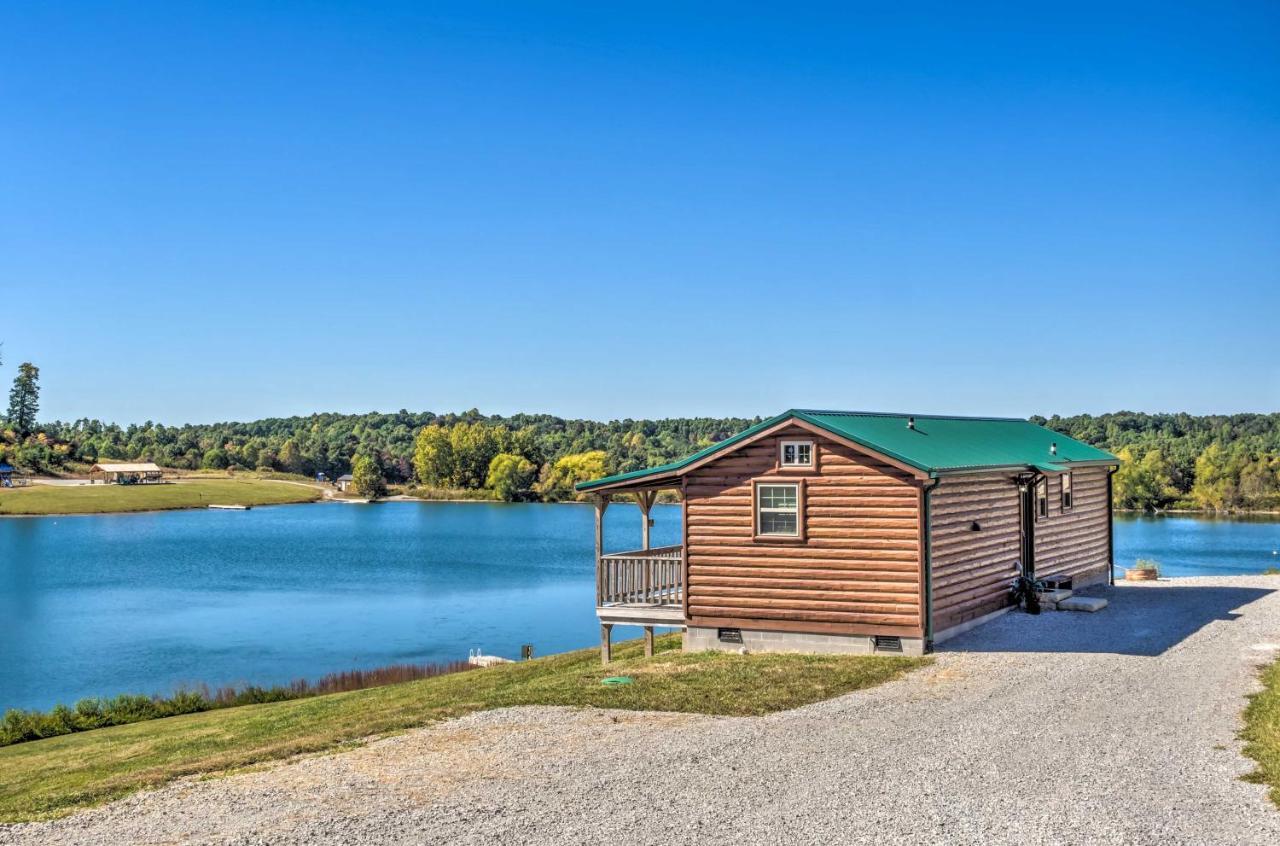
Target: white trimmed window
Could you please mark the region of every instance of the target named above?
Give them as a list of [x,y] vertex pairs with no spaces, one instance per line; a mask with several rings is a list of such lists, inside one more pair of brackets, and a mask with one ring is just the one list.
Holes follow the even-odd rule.
[[1061,476],[1062,491],[1061,494],[1061,507],[1064,512],[1072,510],[1073,504],[1073,482],[1071,473],[1067,472]]
[[757,488],[757,533],[763,536],[799,537],[799,486],[795,484],[759,484]]
[[1049,513],[1048,508],[1048,483],[1047,479],[1042,477],[1036,482],[1035,489],[1035,514],[1037,520],[1047,518]]
[[813,452],[814,446],[812,441],[785,440],[781,442],[780,453],[780,466],[785,467],[813,467]]

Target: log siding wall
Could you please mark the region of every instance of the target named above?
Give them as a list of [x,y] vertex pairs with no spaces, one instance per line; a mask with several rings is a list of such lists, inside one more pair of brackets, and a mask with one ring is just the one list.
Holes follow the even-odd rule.
[[1103,467],[1079,468],[1073,472],[1073,508],[1065,513],[1062,509],[1061,494],[1061,476],[1048,477],[1049,516],[1037,521],[1034,529],[1036,577],[1043,578],[1054,576],[1070,576],[1078,583],[1091,583],[1106,579],[1108,574],[1109,506],[1107,499],[1107,469]]
[[[692,625],[824,633],[922,635],[919,484],[907,473],[840,443],[795,426],[745,446],[688,474],[685,479],[687,579],[687,615]],[[753,483],[768,479],[787,484],[805,479],[802,513],[804,541],[753,538],[754,516]],[[779,468],[779,441],[795,439],[813,440],[817,467],[802,472]]]
[[[945,480],[931,496],[931,537],[934,634],[1002,608],[1009,603],[1009,587],[1018,573],[1020,550],[1020,505],[1016,479],[1011,475],[994,474]],[[1073,509],[1063,511],[1061,475],[1048,477],[1048,516],[1034,521],[1035,569],[1036,577],[1070,576],[1080,585],[1107,579],[1110,507],[1107,501],[1106,468],[1081,468],[1073,472]]]
[[1017,484],[1013,476],[994,474],[944,480],[931,495],[930,530],[931,542],[934,634],[1008,605],[1010,584],[1017,575],[1021,541],[1020,504]]

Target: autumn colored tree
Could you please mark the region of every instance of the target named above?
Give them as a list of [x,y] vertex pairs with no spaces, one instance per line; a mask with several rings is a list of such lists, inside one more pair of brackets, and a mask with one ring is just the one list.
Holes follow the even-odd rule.
[[354,460],[352,468],[352,484],[357,494],[371,498],[376,498],[387,494],[387,487],[382,469],[376,459],[368,455],[357,455]]
[[553,501],[581,498],[573,488],[576,483],[586,481],[606,475],[606,453],[600,449],[588,452],[564,456],[548,466],[536,489],[543,498]]
[[416,477],[423,484],[434,486],[448,485],[453,474],[453,459],[449,431],[442,426],[433,425],[424,427],[417,433],[412,461]]
[[522,455],[510,453],[498,453],[490,463],[485,486],[493,491],[503,501],[514,501],[523,497],[530,491],[537,474],[537,467]]

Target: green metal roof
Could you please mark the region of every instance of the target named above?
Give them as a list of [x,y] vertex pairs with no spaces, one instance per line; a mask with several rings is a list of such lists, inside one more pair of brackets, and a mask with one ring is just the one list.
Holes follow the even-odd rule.
[[620,474],[577,484],[576,489],[582,491],[629,481],[674,474],[704,458],[729,448],[755,434],[790,419],[801,420],[931,475],[994,468],[1031,468],[1060,472],[1074,465],[1115,464],[1120,460],[1107,452],[1022,419],[803,410],[791,410],[766,420],[682,460],[644,470]]

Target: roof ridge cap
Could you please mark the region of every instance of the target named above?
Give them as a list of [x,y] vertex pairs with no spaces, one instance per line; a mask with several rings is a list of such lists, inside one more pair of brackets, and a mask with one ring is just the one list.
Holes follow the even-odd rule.
[[920,419],[942,419],[1031,423],[1029,418],[993,416],[982,416],[901,412],[866,411],[852,410],[793,409],[787,413],[811,415],[846,416],[885,417],[914,417]]

